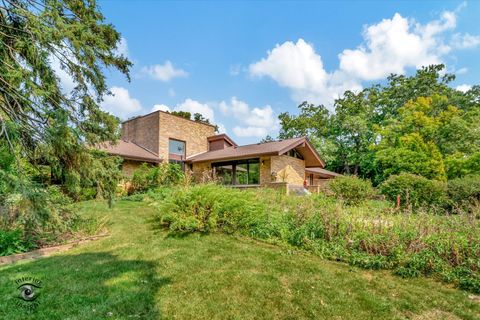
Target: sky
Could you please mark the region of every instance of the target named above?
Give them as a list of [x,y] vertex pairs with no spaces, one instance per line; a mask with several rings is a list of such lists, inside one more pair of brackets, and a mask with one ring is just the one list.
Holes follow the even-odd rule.
[[293,1],[151,1],[99,0],[99,6],[108,23],[112,23],[123,36],[117,50],[133,62],[130,83],[118,71],[107,70],[108,84],[113,95],[105,98],[102,108],[124,119],[158,110],[200,112],[239,144],[254,143],[269,135],[276,138],[279,129],[278,116],[281,112],[298,113],[298,105],[304,101],[324,105],[331,109],[335,98],[340,97],[345,90],[360,90],[374,83],[383,83],[390,73],[412,75],[420,66],[444,62],[448,71],[458,75],[452,87],[464,90],[480,82],[480,1],[344,1]]

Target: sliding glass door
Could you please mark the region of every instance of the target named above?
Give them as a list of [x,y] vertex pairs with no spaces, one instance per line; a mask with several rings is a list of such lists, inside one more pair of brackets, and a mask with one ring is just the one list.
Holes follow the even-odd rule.
[[226,185],[258,185],[260,182],[260,172],[259,158],[249,159],[225,162],[213,163],[212,166],[217,177],[221,182]]

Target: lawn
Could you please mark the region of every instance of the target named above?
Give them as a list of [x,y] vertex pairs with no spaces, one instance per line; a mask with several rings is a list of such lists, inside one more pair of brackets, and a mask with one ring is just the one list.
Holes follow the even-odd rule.
[[[470,293],[455,289],[427,278],[401,279],[386,271],[366,271],[343,264],[323,260],[313,255],[242,238],[218,234],[204,235],[170,236],[164,231],[154,230],[148,221],[154,212],[154,208],[140,202],[118,201],[112,211],[99,201],[80,204],[82,214],[103,216],[108,215],[110,219],[110,236],[57,255],[0,267],[0,319],[217,319],[297,319],[301,318],[320,319],[480,319],[480,301]],[[16,278],[30,276],[42,280],[43,285],[36,310],[31,313],[16,306]]]

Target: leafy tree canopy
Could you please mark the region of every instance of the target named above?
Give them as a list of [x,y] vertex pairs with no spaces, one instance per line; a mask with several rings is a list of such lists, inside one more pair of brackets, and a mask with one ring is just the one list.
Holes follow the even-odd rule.
[[[25,211],[37,225],[52,212],[46,202],[36,201],[49,184],[61,184],[65,192],[78,199],[81,187],[92,186],[103,196],[110,198],[117,183],[112,179],[118,175],[118,160],[90,150],[89,145],[108,140],[115,140],[118,136],[118,119],[100,109],[99,105],[105,95],[109,93],[104,73],[105,68],[114,68],[127,76],[131,63],[116,50],[121,37],[111,24],[106,23],[94,0],[0,0],[0,152],[1,156],[0,165],[0,209],[12,203],[8,198],[17,193]],[[69,76],[74,84],[72,89],[63,87],[59,77],[59,71]],[[12,212],[21,212],[14,208]]]
[[476,162],[480,157],[480,86],[475,86],[466,93],[453,89],[449,84],[456,78],[451,74],[443,74],[444,65],[435,65],[419,69],[414,76],[390,75],[385,85],[374,85],[357,93],[348,91],[333,104],[334,112],[329,112],[325,106],[321,105],[316,106],[305,102],[300,105],[298,116],[283,112],[279,117],[281,124],[280,139],[303,135],[309,136],[327,162],[329,168],[338,172],[359,175],[379,183],[390,175],[405,172],[422,175],[428,178],[443,180],[460,173],[465,175],[480,166]]

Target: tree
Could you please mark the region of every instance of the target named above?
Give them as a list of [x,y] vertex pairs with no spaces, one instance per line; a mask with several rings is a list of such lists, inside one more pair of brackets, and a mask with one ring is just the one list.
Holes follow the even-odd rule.
[[[99,142],[116,139],[118,135],[118,119],[100,109],[99,105],[105,95],[109,93],[103,71],[107,68],[115,68],[127,76],[131,63],[116,51],[121,36],[112,25],[106,23],[94,0],[0,0],[0,149],[9,151],[15,161],[0,164],[0,175],[7,180],[8,192],[0,196],[0,207],[8,194],[19,193],[31,204],[30,210],[44,216],[50,210],[46,203],[35,200],[45,187],[33,179],[42,164],[50,168],[52,180],[61,183],[67,193],[74,194],[78,192],[85,177],[95,182],[105,196],[109,197],[116,184],[108,180],[115,175],[103,172],[98,167],[116,169],[110,164],[114,159],[106,160],[105,155],[94,155],[89,147]],[[59,77],[59,71],[69,77],[75,85],[72,89],[63,87]]]
[[261,143],[263,143],[272,142],[276,140],[269,135],[265,136],[260,142]]
[[179,116],[189,120],[191,119],[191,114],[190,112],[182,111],[171,111],[170,113],[173,115]]
[[448,86],[455,76],[451,74],[440,75],[444,69],[444,65],[434,65],[419,69],[414,76],[394,75],[389,76],[385,85],[374,85],[356,93],[348,91],[333,103],[334,112],[330,112],[322,105],[316,106],[304,101],[299,107],[299,114],[295,116],[288,113],[282,113],[279,117],[281,125],[280,138],[286,138],[303,135],[308,136],[325,160],[329,169],[344,173],[355,174],[379,183],[393,173],[408,172],[442,180],[457,173],[453,165],[459,163],[465,164],[460,172],[469,172],[478,166],[476,153],[480,152],[480,86],[475,86],[465,94]]

